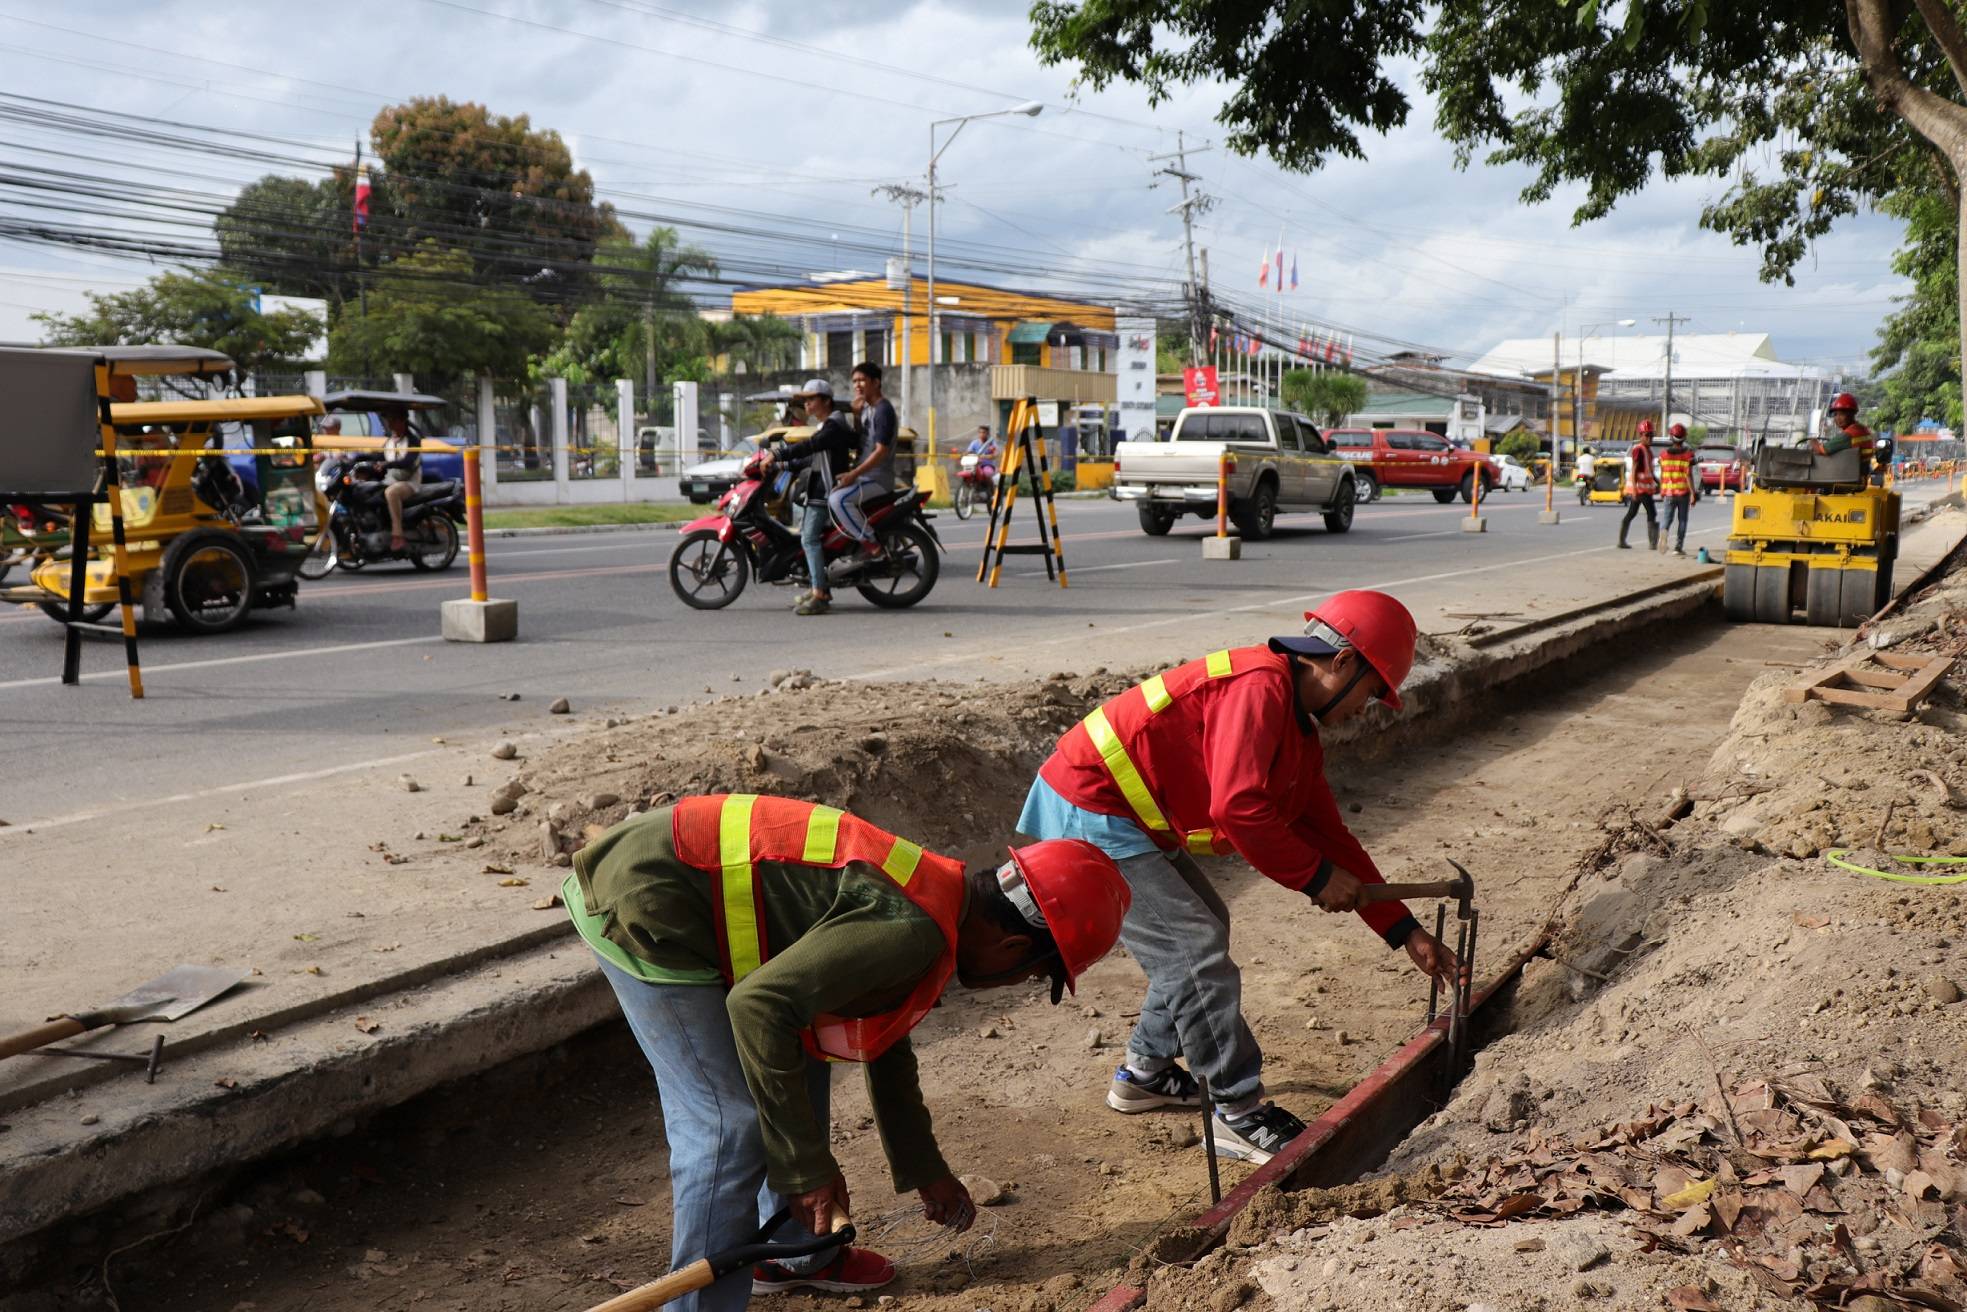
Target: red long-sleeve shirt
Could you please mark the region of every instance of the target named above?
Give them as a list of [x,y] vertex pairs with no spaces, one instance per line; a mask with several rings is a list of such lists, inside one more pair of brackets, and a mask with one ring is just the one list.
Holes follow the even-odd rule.
[[[1222,678],[1198,677],[1158,712],[1141,717],[1141,691],[1132,689],[1107,703],[1107,712],[1136,768],[1175,831],[1216,831],[1262,874],[1288,888],[1302,892],[1329,860],[1366,882],[1385,882],[1371,858],[1345,825],[1324,775],[1324,758],[1315,723],[1298,707],[1289,658],[1264,647],[1245,647],[1230,652],[1234,673]],[[1134,812],[1082,724],[1067,732],[1039,773],[1066,801],[1087,810],[1134,819]],[[1361,909],[1361,918],[1393,946],[1401,946],[1417,923],[1401,902],[1385,902]],[[1149,830],[1149,836],[1166,848],[1179,846],[1166,832]]]

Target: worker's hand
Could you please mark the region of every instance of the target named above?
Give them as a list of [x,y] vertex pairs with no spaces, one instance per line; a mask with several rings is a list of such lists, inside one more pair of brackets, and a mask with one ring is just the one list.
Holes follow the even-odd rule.
[[1357,876],[1342,867],[1334,865],[1323,889],[1315,896],[1314,901],[1326,912],[1342,912],[1354,910],[1361,883]]
[[844,1219],[851,1216],[848,1188],[843,1175],[836,1173],[831,1180],[817,1188],[795,1196],[791,1201],[794,1219],[813,1234],[822,1236],[832,1232],[836,1213]]
[[1416,966],[1426,975],[1439,980],[1444,988],[1452,992],[1455,985],[1456,965],[1454,957],[1434,935],[1417,927],[1407,938],[1405,949]]
[[836,478],[834,486],[838,489],[847,487],[856,480],[857,475],[850,471],[840,475]]
[[951,1227],[960,1233],[970,1228],[975,1218],[975,1205],[967,1188],[954,1175],[947,1175],[918,1190],[926,1219],[934,1223]]

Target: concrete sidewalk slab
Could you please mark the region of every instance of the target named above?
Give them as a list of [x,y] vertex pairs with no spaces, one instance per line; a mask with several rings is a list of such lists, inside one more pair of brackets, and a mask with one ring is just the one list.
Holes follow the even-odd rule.
[[[515,768],[490,757],[491,742],[434,743],[369,771],[199,796],[169,806],[146,803],[90,821],[0,838],[14,869],[43,876],[0,929],[0,954],[15,965],[6,1009],[27,1022],[95,1003],[181,960],[255,967],[253,987],[178,1022],[169,1032],[166,1069],[156,1086],[92,1063],[21,1057],[0,1069],[0,1243],[131,1194],[272,1151],[456,1077],[551,1045],[610,1014],[605,990],[551,899],[559,872],[490,868],[456,841],[467,815],[488,815],[494,791]],[[1418,670],[1400,721],[1364,720],[1348,734],[1386,750],[1425,734],[1502,683],[1712,604],[1714,570],[1603,545],[1491,570],[1452,569],[1443,580],[1390,581],[1442,648]],[[1316,591],[1145,621],[1124,634],[1110,630],[1004,662],[1004,678],[1048,668],[1153,665],[1296,628]],[[1967,517],[1956,512],[1908,532],[1902,550],[1906,579],[1958,543]],[[516,713],[508,735],[523,756],[588,725]],[[1648,595],[1557,626],[1536,622],[1642,588]],[[90,1045],[128,1051],[149,1036],[109,1033]],[[1457,635],[1488,639],[1479,651],[1454,641]]]

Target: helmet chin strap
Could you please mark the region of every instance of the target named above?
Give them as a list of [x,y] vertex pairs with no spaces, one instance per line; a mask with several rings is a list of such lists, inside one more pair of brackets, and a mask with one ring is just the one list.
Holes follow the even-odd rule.
[[1338,692],[1334,694],[1319,707],[1311,712],[1312,718],[1322,723],[1326,715],[1347,698],[1361,681],[1371,672],[1371,668],[1364,659],[1357,659],[1357,669],[1353,675]]

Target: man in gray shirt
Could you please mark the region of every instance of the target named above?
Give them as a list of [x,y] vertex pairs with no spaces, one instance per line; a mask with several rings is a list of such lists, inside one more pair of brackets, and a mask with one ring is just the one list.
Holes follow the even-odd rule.
[[862,499],[894,489],[894,452],[899,423],[893,406],[882,393],[880,365],[864,360],[853,369],[851,379],[862,438],[859,461],[838,476],[826,499],[833,521],[842,531],[862,544],[857,555],[839,558],[828,569],[832,577],[842,577],[882,552],[870,535]]

